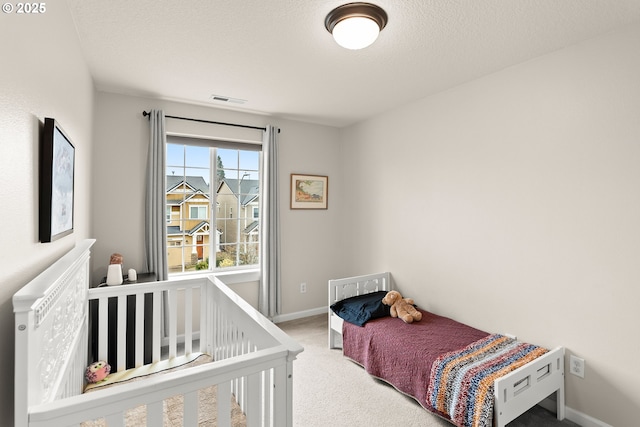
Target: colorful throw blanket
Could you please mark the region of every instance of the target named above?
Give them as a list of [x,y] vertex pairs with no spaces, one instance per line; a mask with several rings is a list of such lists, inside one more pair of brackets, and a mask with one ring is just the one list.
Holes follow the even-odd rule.
[[446,353],[436,359],[432,365],[427,396],[427,406],[447,415],[458,427],[492,427],[494,394],[494,380],[514,370],[547,352],[546,349],[521,342],[502,335],[494,334],[477,341],[459,350]]

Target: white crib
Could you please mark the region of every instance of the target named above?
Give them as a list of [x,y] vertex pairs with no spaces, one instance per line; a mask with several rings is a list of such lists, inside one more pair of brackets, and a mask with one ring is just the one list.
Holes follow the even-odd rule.
[[[217,386],[217,426],[231,426],[231,395],[246,416],[246,426],[292,426],[292,363],[303,348],[238,296],[213,275],[199,278],[89,289],[89,270],[90,248],[95,240],[88,239],[82,242],[15,294],[13,298],[16,331],[15,356],[15,426],[69,426],[100,418],[109,426],[124,426],[125,412],[140,405],[146,405],[146,423],[150,426],[163,425],[163,400],[176,395],[183,395],[183,426],[193,426],[198,424],[198,391],[213,385]],[[190,359],[197,352],[207,353],[214,362],[85,393],[84,369],[92,360],[88,360],[89,301],[97,300],[97,359],[106,360],[110,342],[107,318],[109,298],[117,298],[117,363],[112,372],[125,370],[125,354],[135,350],[135,370],[153,370],[154,366]],[[135,349],[127,348],[125,340],[127,304],[135,294]],[[151,332],[151,363],[144,363],[145,321],[145,300],[152,299],[152,326],[147,325],[147,335]]]

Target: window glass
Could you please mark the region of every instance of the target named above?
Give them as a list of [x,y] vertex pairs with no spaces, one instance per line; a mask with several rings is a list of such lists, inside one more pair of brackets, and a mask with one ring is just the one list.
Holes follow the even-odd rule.
[[166,196],[167,200],[167,260],[170,274],[194,271],[255,266],[259,260],[259,212],[260,176],[259,172],[260,152],[243,150],[241,146],[229,149],[229,142],[222,148],[215,147],[215,140],[210,147],[175,143],[181,139],[173,136],[167,146]]

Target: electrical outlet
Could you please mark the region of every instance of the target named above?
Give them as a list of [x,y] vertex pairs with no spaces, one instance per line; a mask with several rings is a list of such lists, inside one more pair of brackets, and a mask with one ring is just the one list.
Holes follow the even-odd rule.
[[307,284],[304,282],[300,284],[300,293],[306,293],[307,289]]
[[585,368],[585,363],[584,359],[571,355],[570,358],[570,372],[575,375],[581,378],[584,378]]

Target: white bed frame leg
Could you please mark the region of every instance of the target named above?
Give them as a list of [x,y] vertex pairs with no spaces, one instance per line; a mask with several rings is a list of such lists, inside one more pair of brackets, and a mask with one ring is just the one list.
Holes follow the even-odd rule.
[[341,325],[338,325],[342,319],[337,318],[337,316],[333,316],[332,313],[329,313],[329,349],[342,349],[342,334],[333,329],[332,326],[337,328],[341,328]]
[[556,391],[557,407],[556,413],[558,421],[559,420],[564,420],[565,418],[565,392],[564,387],[563,387]]

